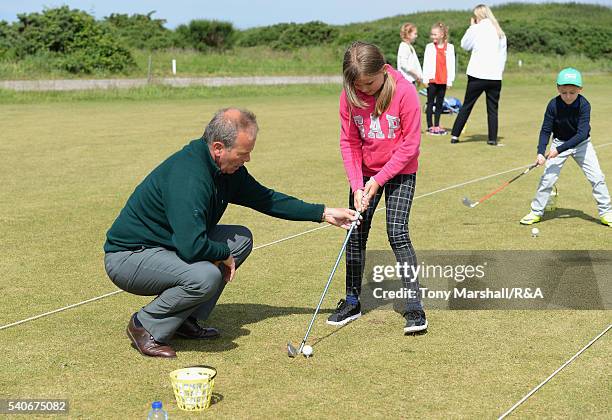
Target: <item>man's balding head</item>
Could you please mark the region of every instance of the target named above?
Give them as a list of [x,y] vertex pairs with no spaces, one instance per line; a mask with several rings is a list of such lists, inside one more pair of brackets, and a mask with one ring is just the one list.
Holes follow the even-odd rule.
[[255,115],[250,111],[244,109],[232,108],[225,108],[216,112],[214,116],[207,126],[202,137],[210,147],[213,142],[221,142],[226,148],[230,149],[233,147],[240,132],[248,132],[250,137],[256,138],[258,130],[258,125]]

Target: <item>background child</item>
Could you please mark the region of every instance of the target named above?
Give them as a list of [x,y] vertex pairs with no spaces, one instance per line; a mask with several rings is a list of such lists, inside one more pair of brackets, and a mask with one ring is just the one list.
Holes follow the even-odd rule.
[[[420,105],[415,87],[403,78],[402,74],[385,64],[385,59],[379,48],[374,45],[356,41],[345,52],[343,64],[343,90],[340,97],[340,114],[341,124],[340,145],[343,161],[350,185],[349,207],[361,210],[363,219],[358,228],[353,231],[346,249],[346,300],[341,299],[335,311],[328,319],[328,324],[343,325],[361,316],[359,297],[365,264],[366,244],[374,212],[384,190],[385,194],[387,231],[389,242],[399,263],[417,266],[416,255],[409,236],[408,221],[415,189],[420,141]],[[407,276],[402,279],[406,289],[413,291],[415,297],[407,299],[404,315],[406,319],[404,333],[427,330],[427,322],[419,295],[418,279]]]
[[[428,96],[426,113],[427,119],[427,134],[438,135],[442,135],[446,134],[446,130],[439,126],[446,89],[451,86],[455,78],[455,59],[454,46],[448,43],[448,27],[442,23],[438,22],[432,26],[430,36],[433,42],[426,45],[423,66],[423,81],[428,84],[427,92]],[[432,124],[432,120],[433,106],[435,105],[435,116]]]
[[[557,88],[559,95],[550,101],[546,110],[540,134],[537,157],[536,162],[540,165],[545,164],[545,169],[537,189],[536,195],[532,202],[530,213],[520,220],[521,224],[530,225],[540,221],[554,185],[567,158],[571,156],[580,167],[591,184],[593,195],[598,206],[599,215],[603,224],[608,226],[612,226],[612,209],[610,195],[593,146],[590,140],[590,103],[581,95],[582,87],[582,76],[578,70],[571,68],[561,70],[557,78]],[[547,159],[544,154],[552,132],[553,140]]]
[[400,30],[400,37],[402,41],[399,46],[397,54],[397,70],[399,70],[406,80],[414,84],[422,82],[422,68],[415,50],[412,45],[418,36],[417,27],[412,23],[405,23]]

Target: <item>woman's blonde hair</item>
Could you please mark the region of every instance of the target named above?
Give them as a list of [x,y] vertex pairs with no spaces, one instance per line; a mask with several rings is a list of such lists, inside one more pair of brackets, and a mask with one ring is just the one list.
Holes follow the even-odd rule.
[[432,29],[436,28],[440,30],[442,34],[443,40],[445,42],[449,41],[448,40],[449,29],[448,26],[447,26],[441,22],[438,22],[432,25]]
[[388,109],[395,91],[395,81],[393,77],[386,72],[385,67],[386,62],[383,54],[379,48],[375,45],[359,41],[356,41],[345,51],[343,62],[343,85],[347,99],[350,105],[359,108],[366,108],[367,104],[358,97],[355,86],[356,80],[362,76],[373,76],[384,71],[384,82],[376,101],[374,112],[376,118]]
[[400,29],[400,38],[405,42],[407,38],[410,33],[417,29],[416,25],[412,23],[408,22],[404,24],[403,24]]
[[493,13],[489,7],[483,4],[479,4],[474,8],[473,12],[473,16],[479,21],[485,19],[489,19],[493,24],[496,29],[499,39],[503,38],[505,35]]

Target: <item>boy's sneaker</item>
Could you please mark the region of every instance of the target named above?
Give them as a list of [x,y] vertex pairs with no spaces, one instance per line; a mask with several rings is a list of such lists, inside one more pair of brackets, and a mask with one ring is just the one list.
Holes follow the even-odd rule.
[[451,142],[451,144],[455,144],[459,143],[459,138],[454,136],[451,136],[450,144]]
[[404,328],[404,334],[414,333],[426,330],[428,326],[428,323],[425,314],[424,310],[415,310],[411,311],[408,311],[404,316],[406,320],[406,324]]
[[437,130],[437,134],[440,135],[446,135],[448,131],[443,128],[439,126],[438,126],[434,128],[438,129]]
[[602,215],[600,219],[602,224],[606,225],[607,226],[612,226],[612,212],[610,212]]
[[527,225],[531,225],[540,222],[541,218],[541,216],[537,215],[531,211],[529,213],[520,220],[520,224]]
[[350,304],[341,298],[337,305],[335,312],[328,317],[327,324],[338,326],[344,325],[354,320],[358,319],[361,315],[360,306],[360,301],[355,305]]

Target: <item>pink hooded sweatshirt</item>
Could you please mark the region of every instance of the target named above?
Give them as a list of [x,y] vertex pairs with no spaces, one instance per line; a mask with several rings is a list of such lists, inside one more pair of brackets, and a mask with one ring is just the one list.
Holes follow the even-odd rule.
[[363,177],[374,177],[377,183],[382,186],[396,175],[417,173],[421,132],[421,123],[420,104],[416,89],[413,84],[409,83],[401,74],[390,66],[386,65],[387,73],[396,80],[395,93],[388,109],[376,119],[372,117],[375,105],[375,98],[357,91],[358,96],[368,105],[364,109],[351,107],[347,100],[344,89],[340,97],[340,118],[341,122],[340,147],[345,168],[351,188],[355,191],[364,187]]

